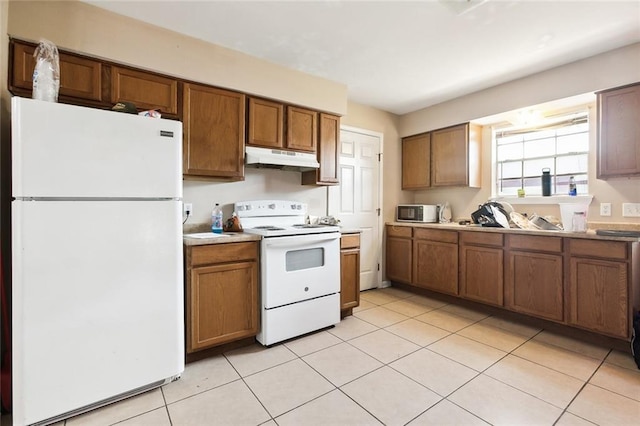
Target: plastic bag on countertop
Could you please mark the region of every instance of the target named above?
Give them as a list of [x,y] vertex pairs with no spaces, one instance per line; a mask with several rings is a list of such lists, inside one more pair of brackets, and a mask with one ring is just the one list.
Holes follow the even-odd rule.
[[50,102],[57,102],[60,82],[59,61],[59,57],[58,50],[55,44],[45,39],[41,39],[39,44],[36,48],[33,55],[36,60],[33,75],[33,85],[32,98]]

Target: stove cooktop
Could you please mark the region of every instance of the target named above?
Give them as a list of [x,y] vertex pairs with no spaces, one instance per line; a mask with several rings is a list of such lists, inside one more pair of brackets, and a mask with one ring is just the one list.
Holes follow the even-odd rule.
[[251,228],[244,228],[244,232],[260,235],[265,237],[284,236],[304,235],[313,234],[336,232],[340,230],[338,226],[313,225],[305,224],[303,225],[281,226],[259,226]]

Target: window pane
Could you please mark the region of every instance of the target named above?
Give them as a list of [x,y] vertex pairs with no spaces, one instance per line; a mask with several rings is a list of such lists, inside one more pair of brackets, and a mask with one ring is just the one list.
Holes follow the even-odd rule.
[[580,154],[578,155],[574,155],[558,157],[556,160],[557,169],[556,172],[558,175],[563,174],[570,174],[583,173],[587,172],[588,164],[588,154]]
[[588,192],[587,173],[588,169],[589,135],[589,125],[586,111],[582,110],[565,116],[544,128],[520,130],[508,129],[494,131],[496,155],[496,188],[498,195],[516,195],[521,184],[527,195],[541,195],[541,177],[543,168],[549,168],[551,173],[552,194],[568,194],[569,176],[576,176],[577,192],[583,194]]
[[521,179],[508,179],[501,181],[502,185],[499,189],[499,193],[505,195],[517,195],[517,191],[521,186]]
[[497,151],[497,161],[503,161],[513,159],[519,159],[523,158],[523,148],[522,143],[516,143],[514,144],[502,145],[498,146]]
[[554,166],[554,158],[543,158],[545,159],[529,160],[525,160],[524,165],[523,176],[542,176],[542,168],[550,168],[551,175],[555,175]]
[[558,142],[557,153],[560,154],[580,152],[584,152],[588,151],[589,146],[588,133],[581,133],[577,134],[572,134],[564,136],[558,138]]
[[551,156],[555,155],[555,141],[554,137],[549,139],[543,139],[525,142],[524,145],[524,154],[525,158],[540,157],[547,156]]
[[501,172],[498,177],[502,179],[518,177],[519,179],[522,175],[522,162],[509,162],[507,163],[502,163],[500,168]]

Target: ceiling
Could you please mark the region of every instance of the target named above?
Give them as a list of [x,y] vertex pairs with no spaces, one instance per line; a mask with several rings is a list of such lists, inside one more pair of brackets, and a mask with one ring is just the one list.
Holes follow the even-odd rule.
[[318,1],[117,1],[87,0],[86,2],[108,10],[273,62],[294,69],[347,85],[349,100],[397,114],[403,114],[606,51],[640,41],[640,0],[613,1],[433,0],[411,1]]

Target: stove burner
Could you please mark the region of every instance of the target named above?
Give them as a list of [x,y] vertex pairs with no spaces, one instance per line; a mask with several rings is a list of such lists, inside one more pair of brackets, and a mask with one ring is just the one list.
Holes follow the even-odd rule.
[[257,226],[252,229],[259,229],[271,231],[275,231],[284,230],[284,228],[274,226],[266,225],[264,226]]

